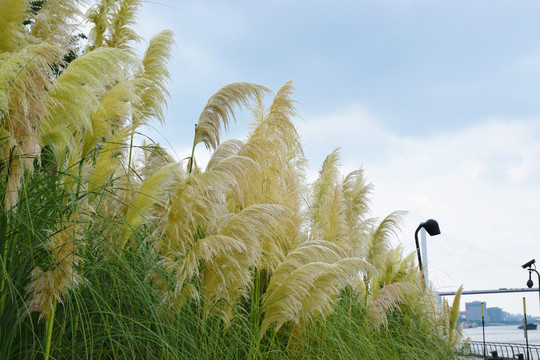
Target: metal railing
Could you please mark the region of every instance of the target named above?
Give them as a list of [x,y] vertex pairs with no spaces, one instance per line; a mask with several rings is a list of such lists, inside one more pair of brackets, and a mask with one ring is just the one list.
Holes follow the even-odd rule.
[[525,344],[491,342],[485,342],[485,355],[484,352],[484,343],[481,341],[471,341],[464,345],[463,350],[464,355],[486,356],[486,358],[491,357],[493,351],[497,352],[498,357],[505,358],[518,359],[518,354],[522,354],[523,359],[536,360],[540,360],[540,345],[529,345],[527,354],[527,348]]

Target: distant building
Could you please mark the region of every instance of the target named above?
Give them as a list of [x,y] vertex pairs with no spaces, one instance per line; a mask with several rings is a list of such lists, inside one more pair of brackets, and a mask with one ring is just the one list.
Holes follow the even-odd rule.
[[[466,313],[466,319],[469,320],[481,320],[482,318],[482,312],[481,308],[482,306],[482,302],[478,301],[473,301],[475,302],[471,302],[465,303]],[[484,309],[486,309],[486,304],[487,303],[483,302],[484,306]]]
[[487,308],[487,317],[490,322],[501,322],[505,320],[504,312],[501,308],[497,307],[489,307],[491,308]]

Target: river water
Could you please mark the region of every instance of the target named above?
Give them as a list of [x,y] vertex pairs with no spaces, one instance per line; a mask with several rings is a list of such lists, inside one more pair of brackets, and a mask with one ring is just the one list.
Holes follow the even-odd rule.
[[[511,326],[485,326],[485,341],[488,342],[514,343],[519,344],[525,344],[524,331],[517,328],[516,324]],[[482,332],[482,328],[480,325],[478,328],[466,329],[463,330],[463,336],[465,340],[468,336],[473,341],[483,341]],[[529,345],[540,345],[540,325],[538,330],[529,330],[528,333]]]

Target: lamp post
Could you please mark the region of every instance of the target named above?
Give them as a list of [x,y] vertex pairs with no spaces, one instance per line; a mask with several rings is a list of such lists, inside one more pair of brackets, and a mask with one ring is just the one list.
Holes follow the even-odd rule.
[[[539,302],[540,300],[540,275],[536,269],[535,260],[536,259],[533,259],[528,262],[522,265],[523,270],[524,269],[528,269],[529,273],[529,278],[526,284],[528,288],[532,288],[534,284],[531,278],[531,274],[533,271],[537,274],[539,283]],[[534,264],[534,268],[532,267]]]
[[432,219],[429,219],[419,225],[415,232],[415,239],[419,268],[421,272],[423,277],[424,277],[423,273],[423,269],[421,256],[419,243],[418,238],[418,233],[423,227],[429,235],[433,236],[441,234],[439,226],[436,220]]

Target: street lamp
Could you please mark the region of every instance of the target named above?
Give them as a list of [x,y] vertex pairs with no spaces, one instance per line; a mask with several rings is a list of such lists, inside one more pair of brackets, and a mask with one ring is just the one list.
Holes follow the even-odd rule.
[[415,238],[417,253],[418,258],[419,268],[422,274],[423,274],[423,269],[420,250],[418,238],[418,233],[422,227],[423,228],[424,228],[429,235],[432,236],[438,235],[441,233],[437,221],[433,219],[430,219],[425,222],[421,223],[418,227],[415,232]]
[[[532,288],[534,284],[531,278],[531,274],[533,271],[537,274],[539,283],[539,302],[540,300],[540,275],[536,269],[535,260],[536,259],[533,259],[528,262],[522,265],[522,268],[526,269],[527,268],[528,268],[529,274],[529,278],[526,284],[528,288]],[[531,267],[534,265],[534,268]]]

